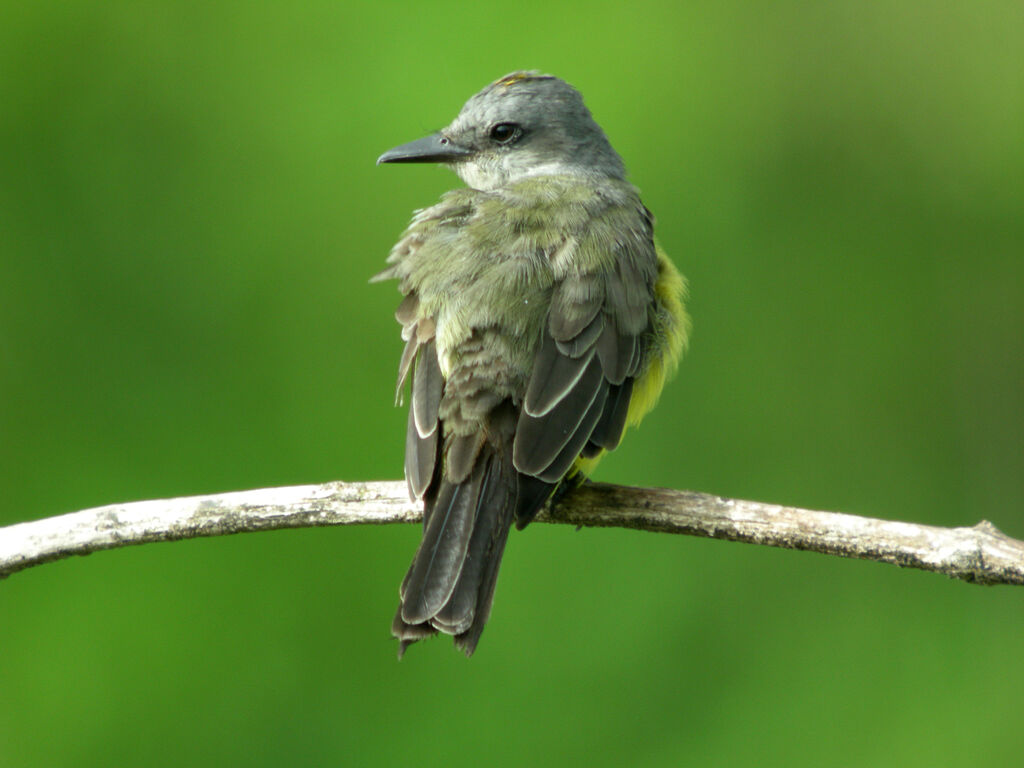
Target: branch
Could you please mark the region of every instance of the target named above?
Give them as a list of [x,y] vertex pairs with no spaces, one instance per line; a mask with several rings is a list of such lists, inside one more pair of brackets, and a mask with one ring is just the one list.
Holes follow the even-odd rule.
[[[1024,543],[1007,537],[985,520],[972,527],[942,528],[730,499],[701,493],[589,483],[570,494],[553,512],[540,515],[540,520],[582,526],[611,526],[747,542],[883,562],[941,573],[973,583],[1024,585]],[[298,486],[117,504],[0,528],[0,579],[28,567],[77,555],[143,543],[268,530],[354,524],[412,523],[421,520],[420,506],[409,502],[404,482],[372,482]]]

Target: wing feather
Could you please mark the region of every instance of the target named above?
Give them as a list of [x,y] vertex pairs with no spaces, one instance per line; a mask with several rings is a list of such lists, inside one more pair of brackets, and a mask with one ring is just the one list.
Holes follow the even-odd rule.
[[[604,382],[600,364],[597,358],[592,354],[587,357],[589,362],[571,387],[567,388],[557,404],[538,417],[524,409],[519,418],[514,445],[513,458],[515,467],[522,473],[538,476],[545,471],[573,438],[602,388]],[[571,360],[561,355],[560,360]]]
[[601,417],[604,410],[609,388],[607,380],[601,379],[599,385],[598,390],[590,406],[586,411],[583,418],[560,451],[550,462],[546,468],[539,474],[539,478],[545,482],[556,483],[564,476],[583,449],[595,425]]
[[552,334],[559,352],[571,358],[579,358],[592,348],[606,327],[605,313],[598,312],[587,326],[576,335],[568,340],[560,340]]
[[[405,462],[405,474],[411,497],[415,500],[422,499],[431,483],[437,464],[440,432],[438,415],[444,383],[437,360],[436,350],[432,340],[420,346],[413,375],[412,391],[406,439]],[[407,348],[415,343],[415,337],[407,342]]]
[[539,418],[546,415],[568,395],[573,392],[586,372],[591,369],[591,362],[594,356],[592,348],[589,353],[575,358],[562,354],[550,333],[545,332],[534,366],[523,404],[524,411],[532,417]]
[[573,279],[563,280],[553,291],[548,322],[548,330],[556,341],[563,342],[577,337],[599,314],[605,299],[605,289],[598,275],[592,273],[579,275]]
[[419,500],[423,498],[433,478],[437,459],[439,430],[435,430],[427,437],[421,437],[416,426],[413,408],[410,405],[406,438],[405,461],[405,474],[411,500]]
[[418,433],[422,437],[428,437],[438,428],[438,416],[444,382],[439,365],[434,343],[431,341],[422,345],[417,361],[412,390],[412,408]]
[[589,437],[590,442],[599,448],[609,450],[616,448],[621,440],[632,394],[634,378],[628,378],[620,385],[612,385],[600,419],[595,426]]

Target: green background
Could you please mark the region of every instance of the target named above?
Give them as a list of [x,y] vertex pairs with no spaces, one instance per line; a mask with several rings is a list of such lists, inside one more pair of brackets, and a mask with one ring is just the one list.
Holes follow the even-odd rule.
[[[655,414],[600,468],[599,480],[678,488],[946,526],[989,521],[1024,538],[1024,13],[1020,1],[992,2],[411,3],[23,2],[0,4],[0,522],[15,522],[120,501],[324,481],[400,478],[405,415],[391,405],[399,347],[394,285],[367,285],[411,215],[459,181],[439,167],[374,167],[379,152],[448,123],[468,95],[509,70],[538,67],[578,85],[658,218],[658,237],[691,281],[692,349]],[[123,549],[31,569],[0,583],[0,766],[219,765],[747,765],[870,766],[1017,765],[1024,748],[1024,591],[974,586],[888,566],[686,537],[537,525],[511,538],[491,620],[476,656],[467,662],[446,640],[416,645],[399,664],[388,631],[400,581],[420,534],[414,525],[289,531]]]

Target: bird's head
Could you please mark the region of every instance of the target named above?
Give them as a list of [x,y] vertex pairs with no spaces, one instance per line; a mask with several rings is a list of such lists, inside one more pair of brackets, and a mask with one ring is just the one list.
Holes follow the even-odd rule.
[[579,92],[563,80],[534,72],[515,72],[499,79],[470,98],[452,123],[437,133],[390,150],[378,159],[377,163],[416,162],[437,162],[447,164],[471,187],[485,191],[493,190],[526,177],[555,174],[623,178],[625,173],[622,162],[587,109]]

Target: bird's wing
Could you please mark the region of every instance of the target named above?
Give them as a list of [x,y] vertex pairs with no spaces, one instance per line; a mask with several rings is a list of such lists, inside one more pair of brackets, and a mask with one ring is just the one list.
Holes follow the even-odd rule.
[[445,384],[439,363],[435,340],[435,321],[421,306],[416,280],[409,273],[420,262],[414,257],[420,249],[443,231],[456,230],[473,211],[474,193],[470,190],[460,190],[446,194],[438,204],[418,212],[388,258],[389,267],[372,278],[371,283],[396,278],[404,298],[394,315],[402,326],[402,337],[406,343],[399,365],[395,400],[400,402],[406,381],[412,379],[410,406],[406,438],[405,471],[411,499],[423,500],[439,466],[443,440],[439,412]]
[[409,292],[396,312],[396,317],[403,327],[402,336],[407,341],[400,360],[395,399],[399,401],[406,381],[411,375],[412,381],[406,439],[405,472],[411,500],[421,500],[429,486],[437,465],[440,443],[439,409],[444,387],[444,381],[439,365],[434,340],[434,324],[431,319],[418,316],[419,301],[415,293]]
[[623,431],[634,379],[641,369],[646,348],[657,268],[656,254],[646,218],[636,229],[626,229],[621,239],[605,244],[604,258],[591,261],[594,268],[570,270],[554,287],[548,318],[524,398],[516,433],[513,456],[517,471],[547,483],[560,482],[580,454],[589,455],[617,446]]

